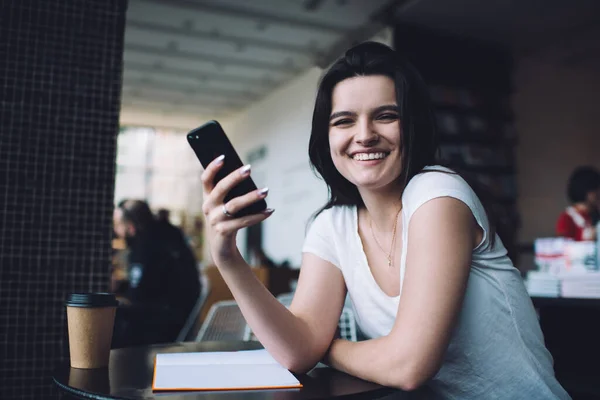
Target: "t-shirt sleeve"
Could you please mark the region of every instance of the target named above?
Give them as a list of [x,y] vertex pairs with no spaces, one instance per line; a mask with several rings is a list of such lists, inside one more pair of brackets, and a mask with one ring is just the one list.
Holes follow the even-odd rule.
[[340,268],[340,264],[333,238],[333,222],[331,216],[331,208],[320,213],[311,224],[306,235],[302,250],[303,253],[311,253],[339,268]]
[[484,236],[481,245],[488,240],[489,223],[486,212],[478,197],[473,190],[462,177],[457,174],[435,171],[430,171],[415,176],[407,188],[406,201],[408,208],[409,218],[422,205],[433,199],[443,197],[451,197],[459,200],[469,207],[477,222],[484,231]]

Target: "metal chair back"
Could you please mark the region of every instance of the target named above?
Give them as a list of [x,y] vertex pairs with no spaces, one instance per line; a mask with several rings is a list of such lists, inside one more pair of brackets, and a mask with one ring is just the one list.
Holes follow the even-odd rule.
[[211,290],[210,283],[208,279],[207,280],[205,276],[201,275],[201,293],[194,307],[190,313],[183,327],[179,333],[176,339],[177,342],[183,342],[187,340],[192,339],[192,331],[196,325],[202,309]]
[[244,340],[244,337],[247,324],[237,304],[234,300],[227,300],[218,302],[213,304],[196,338],[196,341],[237,341]]

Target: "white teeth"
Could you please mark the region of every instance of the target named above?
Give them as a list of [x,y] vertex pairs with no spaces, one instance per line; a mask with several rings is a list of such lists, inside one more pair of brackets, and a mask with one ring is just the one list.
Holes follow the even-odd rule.
[[386,157],[386,153],[358,153],[353,156],[353,159],[360,161],[371,160],[378,159],[382,159]]

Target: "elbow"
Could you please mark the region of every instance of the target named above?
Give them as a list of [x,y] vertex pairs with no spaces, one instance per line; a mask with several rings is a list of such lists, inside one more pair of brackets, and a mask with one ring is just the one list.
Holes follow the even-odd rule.
[[394,371],[390,373],[387,386],[390,386],[394,388],[409,392],[414,391],[422,387],[430,378],[434,376],[437,371],[437,367],[434,371],[431,371],[418,365],[411,366],[400,369],[391,369]]
[[287,369],[291,372],[297,374],[304,374],[313,369],[319,361],[313,361],[312,357],[308,357],[305,355],[300,354],[298,355],[289,357],[281,362],[282,366]]
[[325,355],[317,351],[312,352],[308,352],[303,349],[298,349],[299,351],[293,353],[288,355],[285,359],[281,360],[280,364],[291,372],[298,374],[304,374],[314,368],[323,357]]
[[284,368],[288,369],[291,372],[297,374],[304,374],[311,370],[317,364],[315,363],[311,363],[306,360],[290,360],[290,361],[283,364]]
[[402,379],[396,379],[394,383],[391,386],[397,389],[408,392],[414,391],[420,388],[427,381],[424,379],[419,379],[419,377],[406,377]]
[[306,333],[297,337],[294,344],[290,344],[286,346],[281,358],[276,360],[285,368],[291,372],[297,374],[305,374],[315,367],[324,357],[329,347],[329,343],[322,343],[322,340],[315,340],[311,334],[305,331]]

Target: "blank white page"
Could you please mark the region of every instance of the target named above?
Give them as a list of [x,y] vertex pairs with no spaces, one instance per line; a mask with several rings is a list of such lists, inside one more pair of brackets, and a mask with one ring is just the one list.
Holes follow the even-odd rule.
[[170,354],[157,354],[156,359],[155,370],[153,382],[153,390],[228,390],[282,388],[298,388],[302,386],[298,380],[286,369],[279,364],[264,350],[254,350],[252,351],[225,352],[176,353]]
[[158,365],[203,365],[226,364],[278,364],[276,360],[264,349],[259,350],[239,351],[217,352],[174,353],[157,354],[156,359]]

